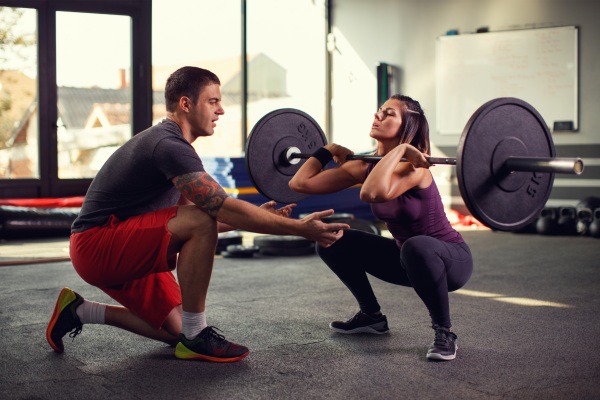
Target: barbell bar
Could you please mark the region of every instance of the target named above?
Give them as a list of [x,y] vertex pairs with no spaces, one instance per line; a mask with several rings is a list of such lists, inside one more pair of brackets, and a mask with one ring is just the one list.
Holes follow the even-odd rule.
[[[584,167],[583,161],[579,158],[553,158],[531,157],[508,157],[505,161],[505,168],[507,172],[530,171],[572,174],[580,175],[583,171]],[[299,149],[295,147],[291,147],[282,152],[283,162],[287,162],[291,165],[296,163],[301,159],[309,159],[313,154],[301,153]],[[346,156],[346,160],[358,160],[375,163],[381,160],[382,156],[354,154]],[[431,165],[456,165],[457,162],[456,158],[425,157]],[[399,162],[408,162],[407,158],[401,158]]]
[[[428,158],[431,164],[455,165],[459,190],[466,207],[473,216],[492,229],[506,231],[515,231],[532,222],[544,207],[551,193],[555,173],[581,174],[585,168],[581,158],[569,159],[555,157],[555,150],[550,131],[543,119],[534,107],[521,99],[505,97],[488,101],[476,110],[467,123],[460,138],[456,158]],[[297,109],[287,108],[269,112],[259,120],[252,130],[247,141],[245,159],[247,172],[253,184],[263,196],[281,203],[297,203],[309,195],[290,190],[288,182],[300,167],[302,161],[310,157],[317,149],[326,145],[327,141],[318,123],[309,115]],[[358,154],[347,157],[368,162],[378,162],[382,157]]]
[[[297,163],[301,159],[306,159],[311,158],[312,154],[305,153],[301,153],[297,147],[291,147],[283,151],[282,156],[282,162],[287,162],[291,165]],[[359,160],[367,162],[378,162],[383,157],[379,156],[357,154],[353,154],[346,157],[347,160]],[[456,158],[445,158],[427,157],[428,161],[432,164],[439,164],[456,165]],[[407,162],[406,158],[402,158],[399,162]]]

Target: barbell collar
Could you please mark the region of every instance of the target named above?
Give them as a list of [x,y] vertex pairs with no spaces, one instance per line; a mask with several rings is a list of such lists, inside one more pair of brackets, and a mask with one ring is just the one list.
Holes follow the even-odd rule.
[[570,159],[564,158],[551,158],[529,157],[509,156],[504,163],[504,168],[506,171],[535,172],[545,172],[554,173],[573,174],[580,175],[584,169],[584,162],[579,158]]
[[306,157],[301,157],[298,155],[305,155],[301,153],[300,154],[300,149],[297,147],[289,147],[283,152],[281,160],[283,163],[287,163],[287,165],[294,165],[298,163],[299,163],[301,158],[306,158],[310,157],[310,155],[306,155]]

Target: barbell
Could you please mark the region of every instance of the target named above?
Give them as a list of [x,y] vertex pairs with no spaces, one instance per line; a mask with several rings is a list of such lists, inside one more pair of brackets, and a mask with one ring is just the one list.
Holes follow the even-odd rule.
[[[554,173],[581,174],[584,168],[583,160],[579,159],[555,158],[555,150],[549,128],[535,108],[523,100],[509,97],[492,99],[479,107],[467,122],[460,139],[456,158],[427,157],[431,164],[455,165],[459,189],[465,205],[474,217],[492,229],[504,231],[515,231],[527,225],[537,218],[550,196],[554,179]],[[291,108],[285,108],[266,113],[253,128],[247,140],[245,156],[246,169],[253,184],[263,196],[281,203],[296,203],[309,196],[289,189],[288,182],[306,159],[319,148],[327,144],[326,137],[317,122],[305,112]],[[378,162],[381,156],[359,155],[350,155],[348,159],[369,162]]]

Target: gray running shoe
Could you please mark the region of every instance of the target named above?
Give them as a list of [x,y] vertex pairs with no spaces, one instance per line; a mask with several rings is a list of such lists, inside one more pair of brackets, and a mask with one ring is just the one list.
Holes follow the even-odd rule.
[[457,335],[445,327],[441,327],[437,325],[433,325],[432,327],[435,331],[435,338],[427,353],[427,359],[432,360],[448,361],[456,358],[456,352],[458,347],[456,343],[457,339]]

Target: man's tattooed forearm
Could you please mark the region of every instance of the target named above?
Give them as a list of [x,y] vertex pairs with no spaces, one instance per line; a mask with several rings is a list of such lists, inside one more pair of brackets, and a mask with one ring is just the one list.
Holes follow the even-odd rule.
[[192,201],[200,208],[205,211],[210,215],[215,217],[222,206],[224,201],[228,196],[223,189],[208,173],[203,172],[201,173],[197,172],[180,176],[174,179],[174,186],[183,193],[185,197]]

